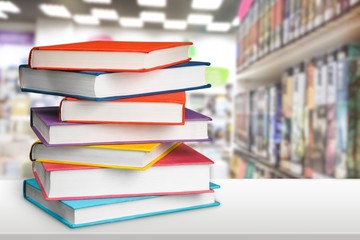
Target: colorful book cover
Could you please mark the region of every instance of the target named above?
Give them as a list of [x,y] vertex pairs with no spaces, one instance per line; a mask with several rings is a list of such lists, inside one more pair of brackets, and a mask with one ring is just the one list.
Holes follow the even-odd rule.
[[326,104],[327,124],[325,150],[325,174],[328,176],[335,177],[336,157],[336,100],[337,102],[336,94],[337,84],[336,86],[337,76],[337,64],[335,60],[335,53],[332,53],[327,56],[327,70],[328,78],[327,76],[326,95]]
[[360,151],[358,151],[359,144],[360,106],[359,108],[360,94],[359,88],[360,80],[360,62],[358,58],[351,60],[340,60],[338,63],[337,94],[336,117],[336,130],[337,144],[336,153],[337,157],[336,172],[336,178],[358,178],[360,170]]
[[[180,59],[175,62],[171,62],[147,68],[134,68],[112,69],[112,67],[108,67],[106,61],[101,61],[101,59],[94,59],[94,62],[101,63],[103,67],[96,68],[90,67],[66,66],[62,66],[55,64],[52,62],[46,63],[46,66],[37,64],[37,55],[34,53],[43,51],[48,54],[58,52],[56,51],[67,52],[66,56],[74,52],[100,52],[104,53],[108,52],[115,53],[119,52],[138,55],[139,54],[144,54],[144,58],[148,54],[157,50],[170,49],[183,46],[189,46],[193,44],[192,42],[154,42],[108,41],[89,41],[83,42],[62,44],[47,46],[36,46],[32,48],[29,54],[28,63],[29,67],[39,69],[74,70],[108,71],[111,72],[123,71],[144,72],[166,67],[182,63],[188,62],[191,58]],[[40,60],[42,55],[39,55]]]
[[[191,204],[187,206],[182,206],[187,198],[192,198],[192,195],[164,196],[141,196],[117,198],[89,199],[75,200],[69,200],[47,201],[41,196],[41,189],[35,179],[26,179],[23,184],[23,197],[28,201],[41,209],[45,212],[61,222],[71,228],[76,228],[90,226],[107,223],[129,220],[139,218],[159,215],[204,208],[216,206],[220,206],[219,202],[213,200],[210,202],[201,201],[203,204]],[[148,210],[140,213],[137,208],[123,209],[119,212],[117,211],[124,203],[126,207],[133,203],[139,207],[140,207],[142,203],[146,205]],[[81,218],[82,217],[75,218],[76,213],[83,210],[94,211],[91,217],[92,220],[85,220],[85,217]],[[162,204],[161,210],[157,208],[153,200],[164,200],[164,198],[169,198],[168,204]],[[213,193],[215,189],[221,188],[220,186],[212,183],[209,183]],[[172,203],[176,203],[176,208],[168,208]],[[116,206],[118,206],[111,211],[106,208]],[[101,209],[103,214],[95,213]],[[199,201],[201,199],[200,194],[198,197]]]
[[256,150],[257,155],[262,157],[267,158],[268,148],[268,142],[269,138],[268,133],[269,129],[268,131],[269,101],[268,92],[266,88],[265,87],[261,87],[261,88],[257,90],[257,122],[256,120],[257,125]]
[[315,99],[315,80],[316,62],[314,58],[306,64],[307,77],[306,96],[305,120],[305,146],[306,148],[304,162],[304,176],[308,178],[313,178],[313,171],[312,154],[314,147],[314,120],[315,102],[314,97]]
[[305,113],[306,81],[306,77],[304,69],[304,65],[303,63],[294,68],[293,88],[292,115],[291,122],[292,120],[291,139],[291,159],[290,170],[297,174],[303,174],[303,163],[305,152],[305,144],[304,127]]
[[325,62],[323,57],[319,57],[316,64],[315,79],[315,99],[314,124],[314,148],[312,153],[312,157],[313,169],[315,173],[320,174],[325,174],[325,149],[327,121],[326,118],[326,98],[327,70],[327,66]]
[[293,85],[293,76],[292,69],[288,69],[282,76],[282,103],[281,126],[281,135],[280,158],[280,166],[285,169],[290,169],[291,152],[292,136],[291,138],[292,128],[292,123],[291,119],[292,117]]
[[[209,139],[189,139],[171,139],[168,136],[166,139],[156,140],[151,138],[157,138],[162,131],[163,137],[178,128],[184,127],[185,125],[152,125],[118,124],[91,124],[79,123],[61,122],[58,117],[59,112],[57,107],[41,107],[37,108],[31,108],[31,120],[30,118],[31,128],[44,145],[49,146],[61,146],[84,145],[107,144],[132,143],[147,142],[169,142],[176,141],[180,142],[193,141],[206,141]],[[91,140],[88,138],[89,142],[83,142],[81,139],[85,136],[79,136],[74,140],[73,136],[66,135],[62,134],[58,131],[54,133],[53,137],[61,137],[62,139],[56,143],[51,141],[50,130],[47,132],[43,129],[42,134],[40,131],[42,127],[50,129],[51,127],[60,128],[68,131],[77,126],[84,126],[92,128],[91,133]],[[209,121],[212,119],[211,118],[189,109],[185,109],[185,122],[193,121],[194,124],[198,122]],[[129,130],[133,135],[127,136],[133,140],[120,140],[125,133],[129,133]],[[178,129],[180,135],[184,134],[183,136],[190,134],[189,132],[181,132],[181,129]],[[115,131],[124,133],[118,135],[108,134]],[[98,128],[100,126],[104,126],[106,130],[105,132]],[[143,134],[148,139],[140,140],[137,137],[143,137]],[[34,125],[34,118],[39,120],[35,121],[39,126]],[[45,137],[49,137],[50,142],[45,141]],[[134,135],[135,131],[138,134],[141,130],[141,135]],[[78,133],[83,128],[77,129]],[[95,135],[93,131],[98,132]],[[50,136],[46,136],[47,133]],[[86,137],[89,137],[89,133]]]
[[270,163],[277,166],[279,163],[281,136],[281,84],[277,84],[269,88],[269,144],[268,150],[269,160]]

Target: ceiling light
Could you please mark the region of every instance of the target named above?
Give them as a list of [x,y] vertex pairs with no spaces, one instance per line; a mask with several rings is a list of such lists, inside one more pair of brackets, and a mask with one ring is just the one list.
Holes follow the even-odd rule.
[[100,4],[111,4],[112,0],[82,0],[87,3]]
[[45,15],[53,17],[69,18],[71,17],[71,13],[69,11],[64,5],[52,4],[40,4],[39,7],[40,9]]
[[240,24],[240,20],[238,16],[236,16],[232,22],[232,26],[236,27],[237,26]]
[[187,22],[190,24],[203,25],[208,24],[213,21],[213,17],[212,15],[204,14],[190,14],[187,19]]
[[137,0],[137,4],[140,6],[149,7],[165,7],[167,3],[167,0]]
[[166,20],[163,25],[164,29],[169,29],[180,30],[184,30],[187,28],[187,24],[186,21],[178,20]]
[[231,27],[230,23],[223,22],[220,22],[216,23],[211,23],[208,25],[207,26],[206,30],[209,31],[225,32],[229,31],[230,27]]
[[86,25],[99,25],[100,23],[100,22],[96,17],[89,15],[74,15],[74,17],[73,18],[76,23]]
[[119,18],[118,13],[113,9],[104,9],[95,8],[91,9],[91,14],[96,18],[106,20],[118,20]]
[[140,13],[140,16],[141,20],[148,22],[161,22],[165,21],[165,14],[162,12],[158,12],[144,11]]
[[124,27],[125,27],[142,28],[143,26],[143,21],[141,19],[137,18],[121,17],[119,21],[120,25]]
[[194,9],[201,10],[215,10],[219,9],[223,1],[224,0],[192,0],[192,5],[190,6]]
[[13,3],[9,1],[0,1],[0,11],[4,12],[15,13],[20,13],[20,9]]
[[8,18],[7,14],[4,13],[0,11],[0,19],[8,19]]

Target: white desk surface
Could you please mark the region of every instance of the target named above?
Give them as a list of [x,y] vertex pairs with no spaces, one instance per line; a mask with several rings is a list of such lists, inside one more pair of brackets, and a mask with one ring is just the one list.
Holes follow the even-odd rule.
[[223,239],[227,237],[240,235],[268,239],[276,235],[276,239],[288,239],[287,235],[298,236],[308,236],[313,233],[318,238],[327,235],[326,239],[333,239],[327,234],[336,234],[338,240],[353,236],[360,240],[360,180],[214,180],[214,182],[221,185],[221,189],[217,190],[217,200],[221,202],[221,206],[217,207],[132,220],[76,229],[70,229],[22,198],[22,180],[1,180],[0,185],[0,239],[10,239],[1,237],[4,233],[8,237],[19,235],[28,238],[32,236],[38,239],[49,235],[73,237],[73,239],[92,239],[95,235],[101,239],[106,239],[99,236],[113,237],[118,240],[120,236],[126,236],[125,240],[137,236],[157,236],[156,239],[168,239],[169,235],[174,236],[187,236],[196,235],[197,237],[206,236],[206,240],[216,235],[216,239]]

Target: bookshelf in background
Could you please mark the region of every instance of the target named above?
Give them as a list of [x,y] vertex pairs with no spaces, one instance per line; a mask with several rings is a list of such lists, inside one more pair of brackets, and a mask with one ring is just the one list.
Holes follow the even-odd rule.
[[[331,86],[332,81],[342,77],[341,72],[347,76],[355,76],[351,69],[343,70],[349,64],[356,68],[356,61],[343,63],[344,58],[359,56],[357,44],[345,45],[360,40],[360,7],[357,1],[312,1],[274,0],[260,6],[259,1],[253,1],[249,11],[241,21],[237,36],[237,75],[234,89],[233,122],[234,122],[230,173],[232,178],[337,178],[358,177],[357,157],[345,159],[335,155],[340,154],[336,124],[339,113],[339,106],[334,106],[334,90]],[[263,105],[262,100],[265,88],[267,105]],[[275,24],[280,14],[281,25]],[[356,146],[356,139],[353,143],[348,143]],[[317,85],[322,82],[323,86]],[[266,108],[267,114],[263,113]]]

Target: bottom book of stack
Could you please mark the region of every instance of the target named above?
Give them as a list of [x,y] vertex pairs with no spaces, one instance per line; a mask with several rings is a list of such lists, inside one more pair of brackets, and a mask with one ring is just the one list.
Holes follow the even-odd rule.
[[24,180],[24,198],[44,211],[71,228],[75,228],[132,219],[157,215],[217,206],[220,204],[215,200],[214,189],[220,188],[217,184],[210,183],[210,188],[209,192],[201,193],[169,195],[147,196],[121,197],[117,198],[103,198],[75,200],[59,200],[49,201],[45,199],[35,178]]

